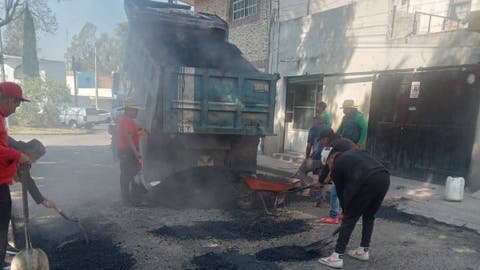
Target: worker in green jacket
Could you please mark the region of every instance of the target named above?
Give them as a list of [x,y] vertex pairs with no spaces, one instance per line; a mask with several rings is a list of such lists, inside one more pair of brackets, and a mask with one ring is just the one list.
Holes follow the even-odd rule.
[[359,147],[363,148],[365,144],[367,136],[367,125],[364,117],[362,113],[358,111],[355,105],[354,100],[345,100],[342,105],[342,107],[344,114],[342,121],[337,133],[343,137],[349,139],[359,146]]
[[328,127],[331,127],[332,121],[331,123],[331,118],[330,114],[326,111],[327,105],[325,102],[321,101],[317,106],[317,110],[316,115],[322,119],[324,124]]

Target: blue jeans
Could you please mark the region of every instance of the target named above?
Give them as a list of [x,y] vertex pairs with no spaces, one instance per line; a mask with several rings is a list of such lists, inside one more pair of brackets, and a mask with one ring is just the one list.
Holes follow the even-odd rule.
[[335,185],[332,184],[332,186],[330,192],[330,206],[329,217],[333,218],[337,218],[340,210],[339,201],[336,190]]

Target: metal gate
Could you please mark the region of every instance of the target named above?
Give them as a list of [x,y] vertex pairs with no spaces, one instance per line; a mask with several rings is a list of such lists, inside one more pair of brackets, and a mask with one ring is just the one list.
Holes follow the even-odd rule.
[[411,73],[379,74],[373,85],[370,112],[369,127],[368,148],[373,154],[382,159],[389,165],[391,171],[396,175],[436,182],[443,182],[447,175],[467,177],[475,133],[479,102],[479,66],[436,70],[427,70]]

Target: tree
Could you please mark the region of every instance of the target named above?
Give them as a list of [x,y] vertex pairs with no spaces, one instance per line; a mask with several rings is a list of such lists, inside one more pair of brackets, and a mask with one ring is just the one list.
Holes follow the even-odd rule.
[[66,59],[71,60],[74,56],[76,65],[75,70],[94,71],[95,53],[95,47],[97,52],[97,65],[98,73],[102,75],[110,75],[112,71],[116,71],[121,69],[123,61],[125,44],[128,27],[128,23],[122,23],[118,24],[113,37],[104,33],[97,38],[96,35],[97,30],[96,26],[90,23],[86,23],[83,27],[80,32],[72,37],[72,42],[67,50]]
[[22,63],[23,71],[23,75],[32,78],[39,77],[39,63],[37,54],[36,39],[35,29],[33,17],[27,3],[24,16],[24,37]]
[[29,9],[34,21],[35,29],[38,34],[51,33],[55,33],[58,27],[58,25],[55,14],[51,10],[48,5],[47,0],[29,0],[27,1],[17,1],[21,3],[16,9],[15,13],[11,21],[6,26],[6,30],[4,34],[4,52],[7,54],[21,56],[23,47],[23,35],[24,19],[26,4],[28,4]]
[[22,88],[25,95],[33,101],[24,103],[18,108],[16,113],[10,117],[12,122],[12,124],[20,126],[41,127],[52,127],[59,126],[59,112],[58,108],[62,104],[67,104],[70,100],[70,90],[64,85],[48,79],[44,80],[40,78],[25,78],[22,83]]
[[69,60],[73,57],[75,58],[75,70],[94,71],[94,60],[95,54],[96,34],[97,28],[93,23],[87,22],[82,28],[79,33],[73,36],[71,43],[67,50],[66,58]]

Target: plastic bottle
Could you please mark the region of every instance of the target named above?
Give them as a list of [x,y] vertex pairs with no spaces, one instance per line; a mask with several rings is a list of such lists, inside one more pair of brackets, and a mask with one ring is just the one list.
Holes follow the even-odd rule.
[[462,177],[452,177],[448,176],[446,181],[445,190],[445,200],[450,201],[461,201],[463,200],[465,181],[466,180]]

